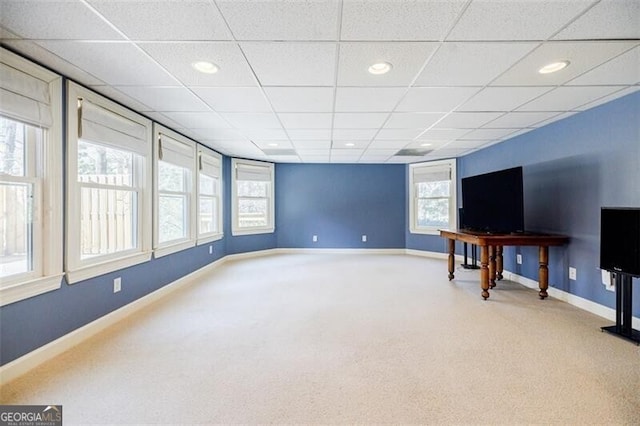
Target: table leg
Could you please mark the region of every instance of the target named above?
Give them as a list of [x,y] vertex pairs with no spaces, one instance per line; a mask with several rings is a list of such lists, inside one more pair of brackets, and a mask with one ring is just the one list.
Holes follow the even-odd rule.
[[489,272],[490,288],[494,288],[496,285],[496,247],[494,246],[489,246]]
[[489,271],[488,267],[489,261],[489,247],[485,245],[480,247],[481,275],[481,285],[482,291],[481,295],[485,300],[490,297],[488,292],[489,286]]
[[544,246],[539,246],[539,289],[540,287],[539,297],[544,300],[548,295],[547,291],[548,285],[548,247]]
[[451,239],[448,239],[448,278],[450,281],[454,278],[455,254],[455,240]]
[[496,276],[497,280],[502,280],[503,278],[503,247],[501,246],[497,246],[496,249]]

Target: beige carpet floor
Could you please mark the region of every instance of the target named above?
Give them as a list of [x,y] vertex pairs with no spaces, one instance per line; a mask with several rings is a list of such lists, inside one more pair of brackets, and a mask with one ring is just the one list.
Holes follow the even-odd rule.
[[260,258],[230,262],[212,271],[205,279],[179,290],[2,388],[0,401],[4,404],[63,404],[65,424],[144,424],[274,423],[515,424],[640,424],[640,347],[599,331],[608,321],[553,299],[538,300],[536,292],[511,282],[500,282],[488,301],[481,300],[477,272],[459,270],[453,283],[447,282],[446,261],[401,255],[279,254]]

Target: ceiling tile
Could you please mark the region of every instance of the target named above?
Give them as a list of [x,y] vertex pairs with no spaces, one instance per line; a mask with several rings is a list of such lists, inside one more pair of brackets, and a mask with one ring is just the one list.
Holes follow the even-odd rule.
[[335,108],[336,112],[380,112],[391,111],[405,93],[405,89],[399,88],[348,88],[340,87],[336,89],[336,103]]
[[230,27],[236,39],[241,40],[336,40],[340,2],[336,0],[319,0],[299,2],[283,1],[217,0],[216,2]]
[[449,40],[546,40],[589,6],[590,2],[580,1],[513,1],[473,0],[447,38]]
[[319,155],[318,150],[325,150],[325,154],[329,155],[329,150],[331,147],[331,142],[328,138],[323,140],[292,140],[293,144],[299,153],[303,153],[307,155]]
[[287,140],[287,135],[283,129],[279,128],[263,128],[259,129],[238,129],[243,135],[252,140]]
[[274,42],[270,43],[252,42],[254,43],[242,43],[241,47],[260,82],[264,86],[333,86],[335,81],[336,43],[328,43]]
[[264,149],[272,149],[276,150],[291,149],[295,148],[289,140],[254,140],[254,142],[259,148]]
[[[549,42],[543,44],[504,74],[491,83],[492,86],[514,86],[518,85],[531,86],[559,85],[585,72],[631,48],[636,43],[630,42]],[[548,74],[541,74],[537,71],[543,66],[559,60],[567,60],[571,63],[565,68],[557,72]]]
[[640,46],[639,46],[625,53],[570,81],[566,85],[604,85],[627,84],[635,84],[640,82]]
[[202,140],[215,142],[219,144],[223,143],[229,144],[233,143],[234,144],[247,140],[247,137],[242,134],[236,129],[191,129],[191,131],[195,136],[198,141]]
[[147,105],[156,111],[186,111],[203,112],[209,110],[207,105],[186,89],[177,87],[151,87],[129,86],[116,86],[116,88],[125,94]]
[[466,0],[433,1],[359,0],[350,0],[343,2],[341,36],[343,40],[442,40],[460,12],[466,4]]
[[268,161],[280,163],[298,163],[302,162],[301,158],[297,155],[274,155],[270,154],[269,156],[268,154]]
[[59,41],[42,41],[37,43],[62,58],[70,62],[99,79],[109,84],[116,85],[175,86],[178,84],[174,78],[131,43],[89,42]]
[[330,161],[330,154],[325,154],[327,155],[318,155],[300,156],[303,162],[306,163],[322,163],[320,164],[329,163]]
[[280,113],[278,115],[284,127],[288,129],[330,129],[332,116],[330,113]]
[[386,160],[390,158],[393,154],[387,155],[372,155],[368,154],[368,151],[364,151],[366,152],[360,157],[358,163],[367,164],[378,164],[386,162]]
[[271,108],[261,89],[256,87],[217,87],[211,88],[193,87],[193,92],[209,105],[213,109],[219,112],[271,112]]
[[484,125],[483,128],[500,129],[509,129],[532,126],[544,120],[546,120],[558,114],[557,112],[510,112]]
[[514,132],[516,129],[486,129],[477,129],[470,132],[464,135],[461,139],[475,140],[492,140],[502,138]]
[[380,130],[376,137],[376,140],[399,140],[404,139],[410,141],[417,137],[424,131],[424,128],[418,129],[385,129]]
[[84,40],[125,40],[122,36],[105,22],[89,8],[77,1],[5,0],[0,3],[0,25],[25,39]]
[[221,116],[230,122],[234,126],[243,129],[277,129],[282,127],[277,117],[274,113],[221,113]]
[[480,89],[475,87],[440,87],[436,88],[411,88],[398,106],[396,110],[402,112],[448,112],[455,108],[476,93]]
[[[186,86],[207,86],[211,87],[224,86],[256,86],[257,82],[247,62],[236,44],[223,42],[216,42],[212,43],[140,43],[139,45],[162,66],[170,72]],[[203,73],[194,69],[191,64],[197,61],[206,61],[214,63],[219,67],[219,71],[214,74]]]
[[[542,127],[554,122],[560,120],[564,119],[576,114],[578,112],[572,111],[571,112],[567,112],[555,115],[552,117],[546,120],[536,123],[536,128]],[[525,133],[526,129],[521,130],[521,131],[514,133],[514,137],[517,134]]]
[[455,85],[472,86],[485,86],[536,47],[539,43],[514,43],[494,42],[492,43],[443,43],[437,52],[424,69],[416,81],[415,86],[451,86]]
[[[433,53],[437,45],[436,43],[421,43],[415,42],[393,43],[344,43],[340,45],[338,77],[338,86],[407,86],[411,84],[429,56]],[[368,68],[372,65],[381,62],[391,63],[392,68],[388,73],[381,75],[375,75],[368,72]]]
[[0,27],[0,39],[3,41],[8,40],[19,39],[21,38],[17,35],[6,29],[1,26]]
[[568,111],[573,110],[584,104],[591,102],[621,89],[620,87],[612,86],[589,86],[585,87],[579,86],[566,87],[560,87],[524,105],[517,110],[522,111]]
[[379,128],[384,122],[389,115],[388,113],[334,113],[334,121],[333,125],[334,129],[359,128]]
[[610,94],[600,98],[592,102],[587,103],[575,109],[579,111],[583,111],[613,100],[618,98],[635,92],[640,90],[640,86],[631,86],[633,87],[624,88],[618,91],[616,91]]
[[454,140],[442,148],[447,149],[474,149],[487,144],[487,140]]
[[368,149],[397,149],[395,150],[401,149],[406,146],[411,142],[407,140],[373,140],[368,147]]
[[555,36],[554,39],[640,39],[640,27],[639,23],[640,11],[640,3],[636,0],[602,0],[578,19],[573,22]]
[[468,129],[480,127],[485,124],[501,116],[504,113],[492,112],[452,112],[437,123],[433,128],[451,128]]
[[379,129],[334,129],[332,135],[332,140],[365,140],[370,141],[376,134]]
[[335,139],[332,143],[332,150],[344,150],[349,151],[352,153],[359,149],[361,153],[369,144],[369,140],[341,140],[337,141]]
[[487,87],[481,91],[459,108],[458,111],[501,111],[508,112],[552,89],[551,87]]
[[150,106],[144,104],[138,100],[131,97],[123,93],[115,88],[111,86],[101,85],[94,85],[89,87],[96,92],[126,106],[134,111],[141,112],[145,112],[153,110]]
[[172,129],[176,131],[183,126],[168,117],[162,113],[151,111],[147,111],[143,114],[150,119]]
[[431,126],[445,115],[444,113],[392,113],[384,126],[385,129],[416,129],[420,128],[424,129]]
[[333,88],[313,87],[314,88],[298,87],[268,87],[264,89],[276,112],[332,112],[333,108]]
[[397,149],[368,149],[363,153],[363,158],[366,157],[388,157],[393,155],[399,150]]
[[330,140],[331,136],[331,129],[288,129],[287,132],[289,136],[292,141],[305,140]]
[[205,129],[210,128],[231,128],[230,124],[214,112],[166,112],[162,114],[180,124],[180,127],[195,128]]
[[469,133],[471,129],[438,129],[432,128],[420,134],[417,138],[420,140],[436,140],[434,141],[443,140],[450,140],[459,138]]
[[215,5],[209,1],[135,1],[89,0],[90,4],[96,8],[100,13],[131,39],[136,40],[230,40],[232,37]]

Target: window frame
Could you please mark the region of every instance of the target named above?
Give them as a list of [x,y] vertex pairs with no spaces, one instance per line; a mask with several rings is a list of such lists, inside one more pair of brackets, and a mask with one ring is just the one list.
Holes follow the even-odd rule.
[[435,235],[439,235],[439,230],[443,227],[430,226],[432,227],[421,227],[417,225],[417,218],[416,211],[418,199],[414,177],[416,171],[421,171],[432,168],[441,170],[448,167],[450,172],[450,176],[449,209],[449,224],[444,228],[456,229],[458,220],[457,215],[457,196],[456,159],[447,159],[427,162],[410,164],[409,169],[409,230],[412,234]]
[[[231,170],[232,178],[232,236],[264,234],[275,232],[275,168],[273,163],[258,161],[232,158],[232,166]],[[256,167],[262,167],[268,169],[270,177],[269,182],[270,184],[267,192],[268,212],[268,222],[266,226],[257,226],[248,228],[239,226],[239,202],[237,182],[237,175],[238,165],[244,165]]]
[[[4,278],[0,283],[0,307],[60,288],[63,275],[63,182],[63,144],[62,131],[63,127],[62,104],[63,77],[35,64],[5,49],[0,47],[0,62],[5,65],[44,82],[48,85],[49,106],[51,114],[51,125],[47,127],[41,124],[42,134],[42,143],[38,146],[32,146],[24,161],[32,168],[31,176],[22,178],[32,182],[34,198],[32,226],[35,232],[32,254],[34,270]],[[8,113],[7,118],[15,121],[26,122],[16,117],[11,117]],[[37,127],[37,123],[26,123]],[[6,180],[12,180],[8,175]]]
[[[67,82],[67,129],[68,133],[67,156],[67,220],[65,269],[68,283],[73,284],[97,276],[149,261],[152,254],[152,224],[144,219],[152,215],[152,121],[88,89],[73,82]],[[81,215],[80,196],[81,186],[78,181],[78,145],[80,140],[79,133],[78,99],[86,100],[99,107],[144,127],[145,131],[143,139],[144,144],[134,161],[138,163],[134,170],[134,183],[138,193],[135,218],[136,244],[135,248],[97,256],[87,259],[82,259],[81,250]]]
[[[222,155],[204,146],[198,146],[197,151],[196,190],[196,206],[197,218],[196,222],[197,228],[197,245],[204,244],[222,239],[224,236],[223,222],[224,202],[224,196],[223,192],[224,186],[223,162]],[[216,219],[217,225],[217,231],[205,233],[200,232],[200,225],[201,221],[200,214],[200,198],[202,195],[200,192],[200,187],[201,173],[211,177],[216,177],[202,172],[203,168],[203,163],[205,157],[209,157],[219,164],[219,175],[217,181],[216,195],[212,196],[217,199]]]
[[[153,140],[154,151],[153,184],[154,188],[153,211],[153,225],[154,257],[157,258],[189,248],[194,247],[196,243],[196,176],[196,165],[197,157],[196,142],[181,135],[164,126],[153,122],[154,135]],[[165,161],[161,157],[162,147],[161,139],[163,135],[176,142],[180,143],[185,150],[191,157],[191,163],[188,168],[170,161],[166,162],[174,166],[182,167],[189,172],[185,184],[184,192],[170,192],[174,194],[183,194],[186,198],[186,211],[185,218],[186,232],[183,238],[160,242],[159,234],[160,226],[160,217],[159,200],[162,193],[170,193],[166,191],[161,191],[158,184],[160,161]]]

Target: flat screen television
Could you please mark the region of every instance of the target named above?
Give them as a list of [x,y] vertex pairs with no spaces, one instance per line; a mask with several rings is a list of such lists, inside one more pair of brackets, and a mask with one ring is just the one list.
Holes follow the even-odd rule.
[[640,208],[601,207],[600,250],[600,268],[607,271],[623,273],[631,276],[640,277]]
[[471,231],[501,234],[506,233],[524,233],[524,206],[523,183],[523,171],[521,166],[469,177],[462,179],[462,197],[463,207],[460,228]]

